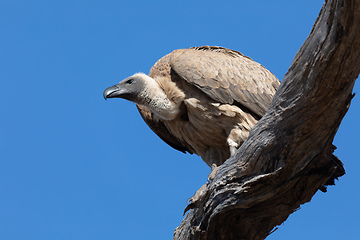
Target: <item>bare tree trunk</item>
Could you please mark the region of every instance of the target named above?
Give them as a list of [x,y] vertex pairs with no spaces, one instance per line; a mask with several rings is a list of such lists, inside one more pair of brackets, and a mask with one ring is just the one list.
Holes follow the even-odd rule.
[[333,150],[332,142],[339,125],[347,111],[352,97],[352,90],[356,79],[360,71],[360,0],[327,0],[324,5],[316,22],[308,38],[298,52],[273,100],[272,105],[264,116],[252,130],[249,137],[236,154],[222,165],[215,179],[207,186],[201,199],[196,203],[197,208],[191,209],[174,233],[174,240],[197,239],[227,239],[263,239],[270,234],[273,228],[285,221],[301,204],[308,202],[317,191],[327,184],[332,184],[333,179],[345,174],[341,162],[332,154]]

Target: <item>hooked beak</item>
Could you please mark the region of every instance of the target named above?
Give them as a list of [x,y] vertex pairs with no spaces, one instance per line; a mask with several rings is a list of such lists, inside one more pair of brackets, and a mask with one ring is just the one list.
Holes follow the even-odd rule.
[[118,84],[113,86],[112,86],[105,89],[103,93],[103,96],[106,101],[107,99],[108,98],[117,98],[121,97],[122,91],[119,90],[121,90]]

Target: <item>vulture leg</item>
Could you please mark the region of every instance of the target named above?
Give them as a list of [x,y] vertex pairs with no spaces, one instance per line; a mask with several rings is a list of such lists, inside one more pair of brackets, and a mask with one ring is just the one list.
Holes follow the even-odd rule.
[[248,129],[241,129],[237,126],[233,128],[232,128],[228,136],[227,141],[229,148],[230,157],[233,156],[240,147],[244,141],[245,141],[249,134],[251,128],[250,126],[248,131]]
[[236,152],[238,148],[234,146],[229,146],[230,156],[233,156]]
[[223,156],[223,154],[217,149],[213,148],[209,148],[206,152],[205,158],[205,162],[209,165],[211,166],[211,171],[207,178],[208,182],[211,182],[215,177],[219,169],[218,165],[219,166],[223,163],[222,160],[222,159],[226,159],[229,157],[227,156]]
[[206,152],[204,161],[208,164],[208,166],[212,167],[213,164],[220,166],[224,161],[224,159],[226,159],[230,156],[226,154],[228,156],[224,156],[224,153],[220,150],[216,148],[208,148]]

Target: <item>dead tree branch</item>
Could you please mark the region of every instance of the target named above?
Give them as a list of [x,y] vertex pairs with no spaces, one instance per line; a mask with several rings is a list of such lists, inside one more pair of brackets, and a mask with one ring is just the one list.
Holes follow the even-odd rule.
[[309,36],[295,57],[273,100],[271,107],[264,116],[253,129],[249,137],[235,155],[224,163],[214,181],[208,185],[197,207],[189,212],[179,227],[175,230],[174,239],[204,239],[208,240],[217,239],[265,239],[274,227],[282,223],[302,204],[310,201],[313,195],[326,184],[331,184],[333,179],[344,174],[341,162],[332,154],[333,150],[332,141],[339,126],[348,109],[352,96],[352,90],[356,79],[360,71],[360,0],[328,0],[324,5]]

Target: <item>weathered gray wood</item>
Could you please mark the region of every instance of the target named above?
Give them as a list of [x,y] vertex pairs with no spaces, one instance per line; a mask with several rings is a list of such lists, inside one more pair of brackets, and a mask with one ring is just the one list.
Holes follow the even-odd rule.
[[333,149],[332,142],[339,125],[347,111],[352,97],[352,90],[356,79],[360,71],[360,0],[331,0],[326,1],[308,38],[298,52],[273,100],[271,107],[250,133],[249,137],[235,155],[223,164],[213,182],[209,184],[202,198],[197,202],[198,208],[190,210],[179,227],[175,231],[174,240],[197,239],[265,239],[272,229],[281,223],[302,204],[310,201],[313,195],[325,184],[331,184],[331,179],[344,174],[340,161],[332,154]]

